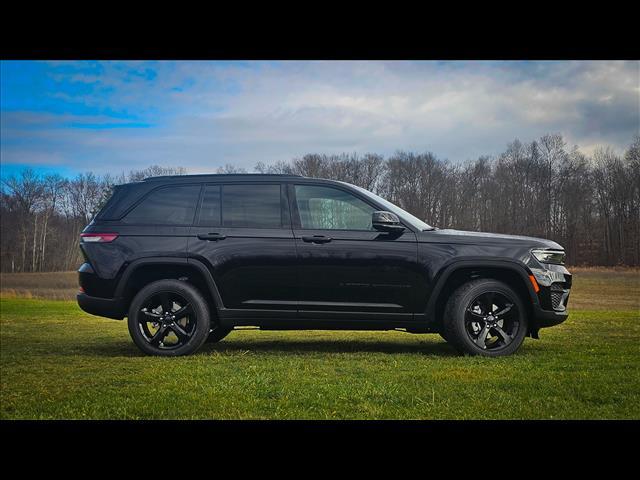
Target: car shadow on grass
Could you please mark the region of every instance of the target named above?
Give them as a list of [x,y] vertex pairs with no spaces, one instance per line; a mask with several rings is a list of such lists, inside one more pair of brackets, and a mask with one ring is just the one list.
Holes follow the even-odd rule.
[[218,343],[204,345],[199,352],[203,353],[239,354],[252,353],[277,354],[312,354],[371,353],[435,355],[440,356],[456,356],[457,352],[445,342],[433,343],[405,343],[381,341],[379,342],[354,340],[344,341],[318,340],[294,341],[275,340],[249,341],[231,341],[227,342],[223,340]]
[[[319,340],[294,341],[278,340],[254,340],[226,341],[217,343],[205,343],[195,355],[210,355],[214,354],[237,355],[253,354],[282,355],[348,354],[368,353],[429,355],[447,357],[458,356],[457,352],[445,342],[430,343],[407,343],[380,341],[381,342],[354,340],[345,341]],[[102,343],[87,343],[60,351],[51,350],[49,354],[76,356],[120,357],[148,357],[132,343],[100,342]]]

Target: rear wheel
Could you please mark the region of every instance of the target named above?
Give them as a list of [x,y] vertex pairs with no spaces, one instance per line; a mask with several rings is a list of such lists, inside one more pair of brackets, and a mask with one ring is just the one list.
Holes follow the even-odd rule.
[[489,279],[478,279],[465,284],[455,291],[447,303],[443,320],[443,337],[461,352],[473,355],[496,356],[508,355],[516,351],[523,343],[527,330],[527,315],[521,300],[515,291],[500,281]]
[[129,309],[128,324],[130,334],[134,342],[143,352],[151,355],[168,356],[189,355],[199,349],[207,338],[210,328],[210,319],[209,308],[204,298],[196,288],[186,282],[168,279],[154,282],[143,288],[134,298]]

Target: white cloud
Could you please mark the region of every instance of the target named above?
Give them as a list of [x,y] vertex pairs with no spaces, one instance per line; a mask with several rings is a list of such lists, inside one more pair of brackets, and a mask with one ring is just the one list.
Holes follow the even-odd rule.
[[[594,144],[608,144],[620,150],[631,142],[634,134],[640,134],[640,62],[444,62],[259,62],[247,65],[186,62],[136,65],[135,75],[115,63],[107,62],[101,74],[75,74],[75,81],[92,84],[99,80],[97,94],[78,99],[92,105],[104,105],[103,89],[109,92],[109,108],[136,110],[158,127],[147,129],[23,129],[3,113],[3,160],[31,163],[45,150],[75,168],[101,169],[142,167],[152,163],[187,166],[192,172],[211,171],[227,162],[249,168],[259,161],[267,162],[293,158],[309,152],[332,153],[353,151],[389,154],[398,149],[432,151],[438,155],[456,161],[500,152],[514,137],[527,141],[549,132],[561,132],[569,142],[592,150]],[[12,143],[5,147],[5,136],[31,136],[34,141],[29,148]],[[143,75],[149,67],[157,74],[152,80]]]

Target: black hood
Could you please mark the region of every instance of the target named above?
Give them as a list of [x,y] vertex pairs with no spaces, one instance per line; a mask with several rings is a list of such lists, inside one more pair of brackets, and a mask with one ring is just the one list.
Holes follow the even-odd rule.
[[450,243],[467,244],[508,245],[529,246],[532,248],[538,247],[556,249],[563,249],[563,247],[557,243],[550,240],[535,237],[490,233],[465,231],[450,229],[437,229],[430,231],[418,232],[418,241],[423,242]]

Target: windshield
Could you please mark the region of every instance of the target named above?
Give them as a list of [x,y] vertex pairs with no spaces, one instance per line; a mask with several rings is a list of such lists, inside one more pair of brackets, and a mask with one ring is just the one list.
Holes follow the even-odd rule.
[[354,185],[348,184],[369,197],[371,197],[381,204],[389,211],[397,215],[409,223],[417,229],[422,231],[429,230],[434,230],[435,228],[397,206],[381,197],[365,189]]

